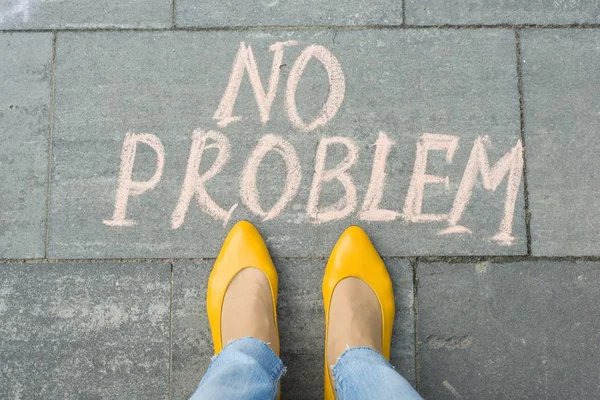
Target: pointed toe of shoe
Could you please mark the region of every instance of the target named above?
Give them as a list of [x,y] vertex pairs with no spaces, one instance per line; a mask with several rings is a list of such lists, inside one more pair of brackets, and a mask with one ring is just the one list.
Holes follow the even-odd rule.
[[225,239],[218,257],[217,261],[238,265],[239,264],[246,264],[245,266],[251,266],[258,267],[267,261],[270,262],[271,260],[266,244],[261,235],[254,225],[247,221],[240,221],[233,226]]
[[328,267],[337,268],[343,267],[347,269],[349,264],[354,266],[354,270],[361,265],[368,265],[374,262],[380,262],[381,258],[365,231],[361,228],[357,226],[351,226],[344,231],[338,240],[331,253],[328,265]]
[[267,246],[257,229],[249,221],[240,221],[233,226],[224,241],[219,254],[215,262],[208,281],[207,300],[206,306],[213,339],[215,354],[219,353],[223,347],[221,336],[221,313],[226,291],[230,283],[241,270],[251,267],[258,269],[263,272],[269,281],[274,309],[274,317],[277,322],[276,309],[278,289],[278,275],[269,253]]
[[326,269],[323,284],[323,292],[330,295],[338,282],[347,277],[355,277],[361,279],[371,286],[376,293],[391,293],[391,279],[383,261],[369,237],[363,229],[357,226],[351,226],[344,231],[338,240],[331,253]]

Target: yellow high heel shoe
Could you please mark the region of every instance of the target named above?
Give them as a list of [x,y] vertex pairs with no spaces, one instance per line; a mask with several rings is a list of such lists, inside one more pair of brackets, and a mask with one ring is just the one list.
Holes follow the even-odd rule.
[[377,296],[381,310],[382,332],[382,354],[389,362],[393,324],[395,313],[395,305],[391,279],[381,258],[365,232],[357,226],[351,226],[344,231],[332,251],[326,267],[322,286],[326,325],[325,353],[324,400],[336,400],[331,370],[327,360],[327,347],[329,331],[329,315],[331,299],[335,288],[339,282],[346,278],[352,277],[360,279],[368,285]]
[[276,309],[278,290],[278,276],[266,245],[259,232],[250,222],[241,221],[235,224],[224,241],[220,252],[215,262],[208,281],[207,298],[206,307],[213,340],[215,355],[221,352],[223,348],[221,328],[222,308],[226,292],[230,283],[239,272],[246,268],[252,267],[262,271],[266,276],[270,286],[273,308],[273,316],[278,338],[279,336]]

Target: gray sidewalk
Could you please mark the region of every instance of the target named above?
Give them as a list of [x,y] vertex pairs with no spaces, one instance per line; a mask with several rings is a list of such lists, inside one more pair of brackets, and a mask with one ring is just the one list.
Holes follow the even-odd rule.
[[218,1],[6,0],[0,3],[0,399],[186,399],[194,390],[213,353],[205,308],[206,281],[222,240],[234,222],[245,218],[255,223],[267,241],[280,275],[280,319],[282,355],[289,371],[282,381],[284,400],[322,398],[323,315],[320,282],[328,253],[345,226],[363,225],[382,255],[394,280],[397,308],[391,363],[428,399],[590,399],[600,397],[598,366],[600,362],[600,221],[594,217],[600,207],[600,4],[590,1],[397,0],[393,1]]

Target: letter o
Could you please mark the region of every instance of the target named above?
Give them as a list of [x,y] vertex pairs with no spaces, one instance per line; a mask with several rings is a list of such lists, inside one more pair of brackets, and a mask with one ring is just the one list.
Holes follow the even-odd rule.
[[[248,159],[244,168],[241,179],[240,195],[243,203],[250,211],[259,216],[265,221],[275,218],[295,196],[299,188],[301,177],[301,169],[298,157],[294,148],[291,144],[279,136],[273,135],[265,135],[259,142]],[[273,150],[280,154],[286,164],[287,172],[283,193],[273,207],[269,211],[264,211],[260,205],[259,197],[256,180],[258,167],[267,153]]]
[[[345,78],[340,64],[336,57],[326,48],[320,45],[312,45],[305,48],[295,62],[290,72],[287,83],[285,102],[289,120],[298,129],[306,132],[311,131],[320,126],[324,126],[338,111],[343,101],[345,92]],[[328,75],[329,85],[328,97],[319,114],[313,121],[307,124],[302,119],[298,113],[295,96],[299,81],[309,61],[313,57],[322,63],[326,70]]]

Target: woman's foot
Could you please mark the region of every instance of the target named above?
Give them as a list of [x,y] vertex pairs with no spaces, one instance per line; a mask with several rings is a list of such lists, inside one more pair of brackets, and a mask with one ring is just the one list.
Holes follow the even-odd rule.
[[224,346],[231,341],[246,337],[252,337],[266,342],[275,353],[279,355],[279,340],[273,312],[273,304],[271,290],[268,279],[261,270],[250,267],[242,270],[233,278],[226,291],[222,307],[221,324],[221,332],[222,342]]
[[381,310],[378,298],[371,288],[363,280],[353,277],[349,277],[340,281],[336,286],[332,295],[329,314],[329,326],[327,346],[327,365],[334,365],[341,354],[349,347],[368,347],[380,352],[382,351],[382,329]]

